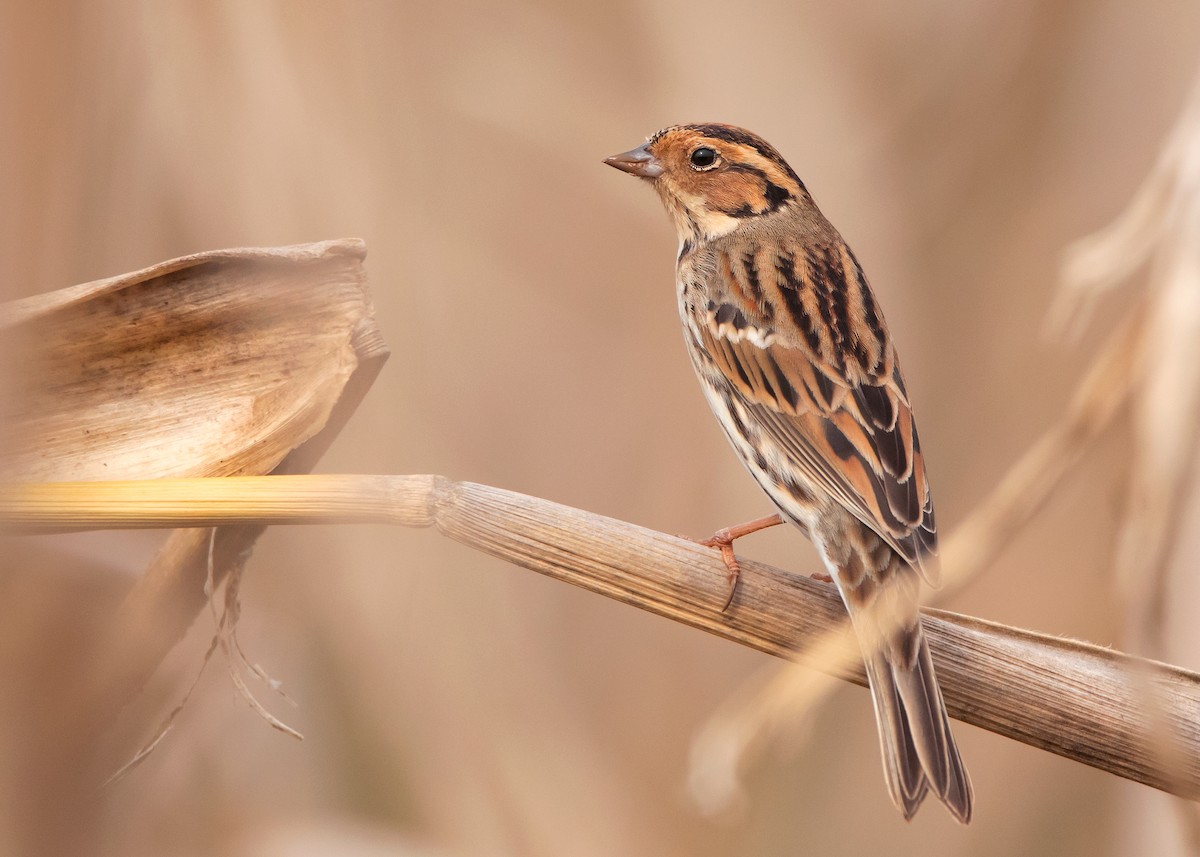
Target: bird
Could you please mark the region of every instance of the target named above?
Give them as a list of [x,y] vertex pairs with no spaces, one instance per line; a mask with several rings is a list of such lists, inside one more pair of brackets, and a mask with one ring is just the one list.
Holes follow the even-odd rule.
[[962,825],[970,822],[974,791],[955,742],[920,618],[918,602],[921,581],[938,585],[936,525],[922,451],[900,363],[880,306],[853,251],[817,206],[804,183],[774,147],[750,131],[729,124],[705,123],[665,127],[634,149],[606,158],[605,163],[653,185],[678,233],[676,287],[685,344],[706,399],[739,458],[778,509],[779,516],[721,532],[705,543],[722,547],[733,577],[737,570],[729,538],[781,520],[797,526],[815,546],[846,607],[862,653],[876,717],[886,785],[891,798],[906,819],[911,819],[931,789]]

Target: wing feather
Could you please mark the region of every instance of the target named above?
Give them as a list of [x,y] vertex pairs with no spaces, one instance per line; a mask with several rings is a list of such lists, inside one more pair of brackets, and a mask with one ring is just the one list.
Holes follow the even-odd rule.
[[[734,306],[724,290],[709,289],[723,300],[710,302],[699,330],[702,344],[734,391],[745,414],[801,472],[807,480],[851,512],[936,585],[936,529],[920,445],[901,373],[869,288],[848,251],[835,253],[825,250],[822,258],[841,259],[854,267],[840,283],[828,286],[833,271],[823,268],[822,300],[844,301],[838,312],[808,312],[815,289],[804,295],[805,275],[813,267],[783,260],[773,266],[781,273],[774,290],[762,289],[767,306]],[[830,319],[849,319],[850,330],[843,330]],[[798,249],[788,259],[804,258]]]

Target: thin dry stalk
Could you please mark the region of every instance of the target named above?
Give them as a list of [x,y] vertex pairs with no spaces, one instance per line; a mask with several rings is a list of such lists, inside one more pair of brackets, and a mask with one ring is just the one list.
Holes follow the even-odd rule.
[[[1192,482],[1200,437],[1200,80],[1198,76],[1189,101],[1160,158],[1127,210],[1108,228],[1079,242],[1071,251],[1058,301],[1059,321],[1068,313],[1080,318],[1102,295],[1126,282],[1139,267],[1147,267],[1148,314],[1146,344],[1136,380],[1132,405],[1133,447],[1128,459],[1128,481],[1115,561],[1114,583],[1125,606],[1125,643],[1135,651],[1158,658],[1168,657],[1165,630],[1171,618],[1167,594],[1186,503],[1196,488]],[[1149,711],[1158,725],[1148,735],[1163,771],[1182,771],[1187,765],[1186,749],[1174,743],[1165,700],[1158,699],[1152,681],[1138,675]],[[1191,803],[1178,805],[1183,837],[1192,853],[1200,854],[1200,811]]]
[[809,726],[820,702],[832,695],[841,685],[829,675],[810,669],[796,669],[789,665],[770,664],[762,669],[723,702],[709,717],[693,740],[689,757],[688,794],[698,810],[707,816],[725,816],[742,808],[748,802],[742,776],[767,753],[767,748],[783,744],[797,747],[811,735]]

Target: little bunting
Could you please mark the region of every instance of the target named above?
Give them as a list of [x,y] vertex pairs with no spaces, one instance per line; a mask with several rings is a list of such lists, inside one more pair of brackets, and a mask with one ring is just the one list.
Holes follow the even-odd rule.
[[[953,737],[918,612],[919,582],[938,583],[936,526],[920,443],[899,361],[881,310],[854,253],[818,208],[802,181],[774,148],[755,134],[727,124],[697,124],[667,127],[636,148],[604,161],[653,185],[678,232],[677,291],[685,342],[708,403],[739,457],[787,521],[800,528],[815,545],[846,606],[862,650],[878,726],[886,784],[896,806],[910,819],[930,788],[960,823],[970,822],[973,790]],[[731,571],[737,572],[727,532],[723,544]]]

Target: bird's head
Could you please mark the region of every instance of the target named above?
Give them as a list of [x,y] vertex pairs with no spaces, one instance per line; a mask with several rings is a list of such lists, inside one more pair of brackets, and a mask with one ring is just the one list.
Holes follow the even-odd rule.
[[674,125],[655,134],[644,145],[604,160],[610,166],[652,182],[671,215],[682,241],[710,240],[730,233],[746,220],[773,214],[810,198],[794,171],[771,145],[753,133],[731,125],[717,124]]

